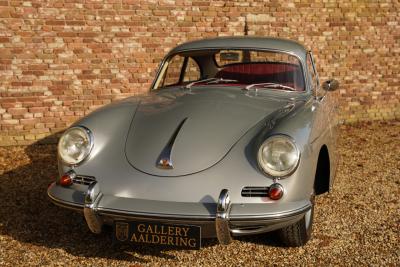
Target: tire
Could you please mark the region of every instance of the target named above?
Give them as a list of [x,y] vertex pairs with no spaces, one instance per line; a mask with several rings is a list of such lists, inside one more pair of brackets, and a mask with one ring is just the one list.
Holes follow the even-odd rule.
[[290,247],[297,247],[305,245],[309,241],[311,237],[314,212],[314,193],[311,199],[312,207],[306,213],[302,219],[297,222],[293,224],[278,230],[278,235],[280,240],[285,246]]

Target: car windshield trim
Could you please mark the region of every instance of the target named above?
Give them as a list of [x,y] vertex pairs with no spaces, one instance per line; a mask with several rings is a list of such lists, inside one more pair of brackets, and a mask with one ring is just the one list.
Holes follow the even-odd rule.
[[[307,71],[305,60],[302,56],[292,51],[284,49],[269,48],[253,47],[249,46],[249,47],[234,46],[230,47],[228,46],[226,47],[213,47],[195,48],[178,50],[174,51],[170,51],[163,59],[157,70],[155,77],[150,87],[150,91],[157,90],[171,86],[164,86],[155,88],[157,81],[162,73],[163,69],[167,63],[169,59],[178,54],[191,52],[208,51],[233,50],[253,50],[257,51],[270,52],[281,53],[293,56],[298,59],[301,70],[303,81],[304,79],[305,86],[304,90],[295,92],[300,93],[309,93],[310,89],[308,85],[307,86],[309,77],[306,74],[306,69]],[[198,81],[194,81],[197,83]]]

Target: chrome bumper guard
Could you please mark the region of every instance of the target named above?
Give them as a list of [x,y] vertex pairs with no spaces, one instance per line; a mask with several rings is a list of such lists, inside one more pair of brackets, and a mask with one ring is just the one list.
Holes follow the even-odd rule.
[[99,201],[100,201],[103,194],[100,192],[100,188],[97,182],[95,181],[89,185],[87,192],[85,196],[84,212],[84,216],[89,228],[92,232],[97,234],[101,233],[103,224],[101,217],[97,215],[97,208]]
[[232,242],[232,237],[230,232],[229,223],[229,217],[231,206],[230,198],[229,197],[229,193],[227,189],[223,189],[220,194],[218,200],[217,206],[216,221],[216,231],[217,237],[221,245],[227,245]]

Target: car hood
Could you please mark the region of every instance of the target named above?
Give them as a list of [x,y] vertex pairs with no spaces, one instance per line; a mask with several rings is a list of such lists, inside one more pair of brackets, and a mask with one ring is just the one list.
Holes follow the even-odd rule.
[[288,105],[288,99],[252,96],[241,89],[201,88],[202,89],[183,90],[179,89],[162,91],[142,97],[133,118],[127,138],[125,152],[129,163],[138,170],[155,176],[181,176],[199,172],[208,168],[219,162],[248,130],[267,116]]

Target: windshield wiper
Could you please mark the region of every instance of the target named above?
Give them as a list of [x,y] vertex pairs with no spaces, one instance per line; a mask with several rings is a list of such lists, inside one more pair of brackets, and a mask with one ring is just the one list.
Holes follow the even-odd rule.
[[249,90],[254,87],[268,88],[277,89],[285,89],[291,91],[296,91],[296,89],[292,87],[276,83],[254,83],[256,84],[251,84],[242,89],[247,90]]
[[196,81],[193,82],[188,84],[183,88],[188,89],[189,89],[193,86],[199,83],[214,84],[216,84],[222,82],[227,82],[225,83],[234,82],[238,82],[238,80],[228,79],[221,78],[217,78],[213,77],[215,78],[209,78]]
[[208,79],[204,79],[192,82],[188,84],[183,88],[188,89],[189,89],[194,85],[198,83],[210,82],[219,79],[217,78],[206,78]]
[[219,78],[215,78],[215,80],[207,82],[206,84],[216,84],[222,82],[226,83],[233,82],[238,82],[238,80],[230,79]]

